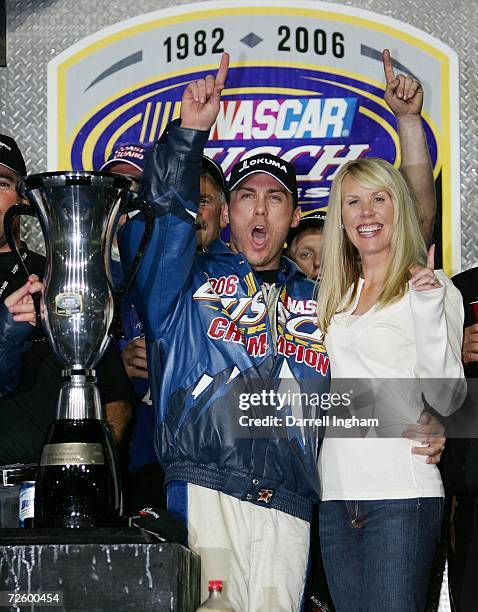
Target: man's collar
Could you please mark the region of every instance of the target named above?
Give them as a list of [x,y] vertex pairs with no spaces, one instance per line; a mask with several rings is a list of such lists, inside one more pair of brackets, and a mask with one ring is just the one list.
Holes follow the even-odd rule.
[[229,254],[234,255],[234,254],[227,244],[223,242],[219,237],[213,241],[205,248],[198,252],[203,252],[209,254],[215,255],[224,254]]
[[[297,275],[303,278],[308,278],[295,263],[286,256],[282,256],[280,260],[280,270],[278,280],[277,282],[282,284],[288,281],[292,276]],[[218,238],[209,244],[207,248],[200,252],[213,255],[238,255],[230,249],[228,245]]]

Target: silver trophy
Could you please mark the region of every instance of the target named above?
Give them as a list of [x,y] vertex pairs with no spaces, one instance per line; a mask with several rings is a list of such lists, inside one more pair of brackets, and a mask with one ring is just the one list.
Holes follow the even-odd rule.
[[146,229],[135,259],[119,293],[121,297],[129,288],[152,230],[153,212],[151,206],[135,197],[136,183],[128,177],[108,173],[71,171],[47,173],[28,176],[20,189],[31,204],[13,206],[5,216],[5,231],[11,249],[17,253],[19,265],[28,273],[14,238],[14,218],[25,214],[38,217],[46,243],[46,265],[44,282],[42,322],[49,342],[62,368],[63,381],[58,402],[57,419],[50,428],[43,449],[37,476],[35,499],[35,527],[79,527],[112,525],[121,512],[121,495],[115,450],[105,420],[96,381],[95,368],[107,347],[114,310],[110,264],[111,245],[118,214],[141,210],[146,220]]

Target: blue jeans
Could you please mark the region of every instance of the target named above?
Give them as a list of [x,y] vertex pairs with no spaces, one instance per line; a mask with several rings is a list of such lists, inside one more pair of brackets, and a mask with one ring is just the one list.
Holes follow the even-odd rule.
[[319,519],[320,543],[328,585],[337,612],[421,612],[425,611],[428,583],[433,559],[439,539],[443,506],[443,498],[422,498],[366,501],[327,501],[320,504]]

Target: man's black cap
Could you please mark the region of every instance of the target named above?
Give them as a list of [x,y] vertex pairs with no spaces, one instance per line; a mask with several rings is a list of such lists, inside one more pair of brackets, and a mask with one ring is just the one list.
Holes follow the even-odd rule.
[[294,205],[297,205],[298,200],[296,174],[292,164],[272,154],[265,153],[255,155],[242,160],[233,166],[229,179],[229,191],[233,191],[246,178],[254,174],[260,173],[264,173],[269,175],[276,179],[288,192],[292,194]]
[[26,168],[24,159],[20,150],[15,140],[8,136],[0,134],[0,164],[10,169],[22,177],[26,175]]
[[302,217],[299,223],[296,227],[290,229],[287,238],[286,242],[288,247],[290,247],[295,237],[304,231],[311,228],[322,230],[325,222],[326,215],[326,211],[317,211],[309,215]]

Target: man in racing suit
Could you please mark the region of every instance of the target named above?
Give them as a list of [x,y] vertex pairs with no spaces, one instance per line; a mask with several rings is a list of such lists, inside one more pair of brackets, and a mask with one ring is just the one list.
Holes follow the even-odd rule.
[[[319,490],[316,463],[319,437],[317,427],[301,425],[300,417],[318,417],[318,408],[285,401],[279,412],[275,398],[258,406],[249,393],[261,387],[265,393],[286,389],[283,398],[300,384],[301,392],[328,393],[330,365],[315,322],[314,286],[293,263],[280,255],[289,229],[300,221],[293,166],[271,155],[256,156],[233,171],[231,200],[224,215],[231,228],[231,249],[219,240],[196,253],[195,224],[199,199],[199,180],[203,149],[219,109],[220,96],[227,73],[228,56],[224,55],[217,75],[190,83],[183,94],[180,127],[172,126],[165,141],[154,145],[146,161],[142,196],[156,205],[155,230],[136,278],[132,297],[145,327],[152,398],[156,411],[156,446],[166,477],[168,508],[182,515],[188,526],[188,545],[201,555],[203,597],[210,579],[223,579],[230,602],[237,611],[299,610],[306,573],[309,545],[309,521]],[[125,223],[119,242],[123,265],[129,266],[142,235],[144,223],[139,214]],[[283,417],[264,429],[254,418],[278,415]]]

